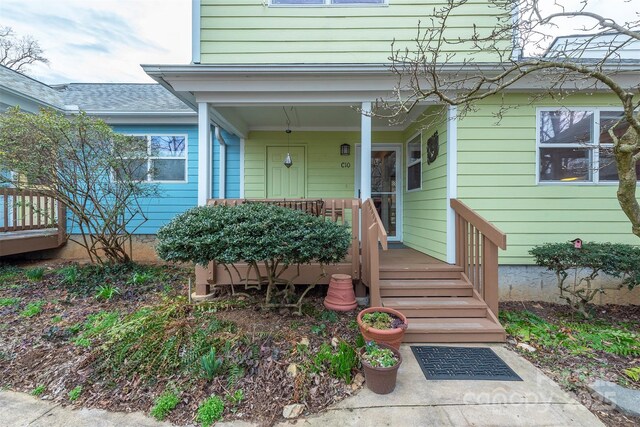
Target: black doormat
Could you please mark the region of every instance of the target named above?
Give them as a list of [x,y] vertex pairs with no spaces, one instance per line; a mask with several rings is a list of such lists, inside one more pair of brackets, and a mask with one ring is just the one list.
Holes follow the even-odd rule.
[[458,347],[436,346],[411,346],[414,355],[419,363],[426,378],[430,380],[484,380],[523,381],[503,360],[498,357],[492,349],[484,347]]

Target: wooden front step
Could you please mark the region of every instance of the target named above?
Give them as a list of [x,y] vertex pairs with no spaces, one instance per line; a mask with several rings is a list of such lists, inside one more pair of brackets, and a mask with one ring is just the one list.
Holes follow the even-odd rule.
[[425,268],[398,267],[394,266],[382,266],[379,270],[379,278],[382,280],[396,280],[405,279],[409,280],[426,279],[440,279],[451,280],[460,279],[462,270],[461,267],[445,265],[443,266],[438,265],[434,268],[425,267]]
[[505,330],[498,324],[488,318],[459,318],[452,317],[448,318],[409,318],[409,325],[404,337],[404,342],[409,343],[454,343],[477,342],[504,342],[506,338]]
[[469,297],[473,296],[473,286],[468,281],[460,279],[419,280],[397,279],[399,280],[380,280],[380,291],[381,297]]
[[399,311],[412,320],[415,318],[483,318],[487,316],[487,305],[479,299],[474,297],[384,297],[382,300],[382,305]]

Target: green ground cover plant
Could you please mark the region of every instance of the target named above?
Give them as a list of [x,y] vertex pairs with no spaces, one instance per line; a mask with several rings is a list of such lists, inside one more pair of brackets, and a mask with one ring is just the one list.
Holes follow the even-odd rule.
[[589,322],[571,321],[564,321],[560,324],[551,323],[528,311],[500,311],[500,319],[508,333],[520,341],[546,347],[563,347],[576,355],[593,356],[593,349],[621,356],[640,356],[640,335],[630,330],[604,322],[593,321]]
[[44,276],[45,270],[45,268],[41,267],[36,267],[29,269],[25,270],[25,275],[27,279],[33,282],[38,282],[42,280]]
[[78,385],[79,386],[74,387],[68,394],[69,401],[72,402],[76,401],[80,396],[83,390],[82,386]]
[[108,285],[103,285],[99,287],[96,293],[95,298],[98,300],[106,300],[106,301],[110,300],[121,293],[120,288],[111,284],[106,284]]
[[38,397],[43,394],[45,390],[45,386],[43,385],[39,385],[32,390],[31,394],[34,396]]
[[40,314],[45,303],[45,301],[36,301],[30,303],[26,305],[22,312],[20,314],[21,316],[26,317],[33,317]]
[[154,400],[154,404],[150,411],[150,415],[159,421],[163,421],[167,416],[178,404],[180,400],[177,394],[173,391],[166,391]]
[[96,361],[99,371],[112,377],[138,375],[146,381],[151,380],[157,375],[170,375],[187,370],[194,371],[199,365],[200,359],[214,347],[222,348],[232,337],[233,323],[221,321],[210,315],[205,319],[206,327],[199,327],[193,307],[181,301],[167,303],[153,307],[143,307],[106,328],[99,334],[103,345],[99,347]]
[[197,413],[197,420],[201,425],[203,427],[208,427],[217,421],[221,419],[224,411],[224,402],[217,396],[212,396],[203,401],[199,407]]
[[8,282],[17,278],[21,275],[23,271],[21,268],[9,264],[0,265],[0,286]]
[[351,345],[344,341],[340,341],[336,349],[333,349],[331,345],[325,343],[320,346],[313,360],[311,368],[311,372],[319,372],[327,370],[332,377],[344,380],[347,384],[351,384],[353,371],[358,366],[358,360],[355,349]]
[[13,306],[19,305],[21,300],[20,298],[10,297],[12,298],[0,298],[0,307],[4,307]]

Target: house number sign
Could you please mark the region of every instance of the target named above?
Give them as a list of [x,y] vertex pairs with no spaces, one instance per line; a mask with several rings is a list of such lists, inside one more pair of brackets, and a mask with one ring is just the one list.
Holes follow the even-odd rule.
[[349,168],[351,167],[351,163],[349,162],[342,162],[341,164],[341,168]]

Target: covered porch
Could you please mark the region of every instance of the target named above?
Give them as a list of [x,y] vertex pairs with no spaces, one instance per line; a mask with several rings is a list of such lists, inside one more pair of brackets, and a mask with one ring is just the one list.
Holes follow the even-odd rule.
[[[406,339],[436,341],[467,340],[502,341],[505,333],[497,321],[498,306],[497,249],[506,247],[506,236],[456,199],[457,181],[457,113],[455,108],[438,105],[417,105],[408,115],[390,120],[371,113],[376,99],[390,99],[390,90],[397,82],[387,68],[371,66],[215,66],[192,65],[188,66],[143,66],[146,72],[198,111],[198,205],[234,204],[260,200],[274,202],[323,200],[321,215],[329,220],[348,224],[352,231],[352,244],[348,256],[338,264],[326,267],[327,276],[321,281],[327,283],[332,273],[346,273],[353,277],[357,295],[369,294],[371,305],[397,307],[408,313],[415,326]],[[240,198],[226,200],[224,190],[226,172],[221,166],[216,176],[212,167],[212,138],[218,139],[220,128],[240,138]],[[206,295],[212,286],[239,284],[230,271],[221,266],[211,265],[197,272],[197,294]],[[292,279],[299,284],[310,284],[320,271],[320,265],[305,265]],[[224,159],[224,142],[219,155]],[[218,199],[212,199],[216,185]]]

